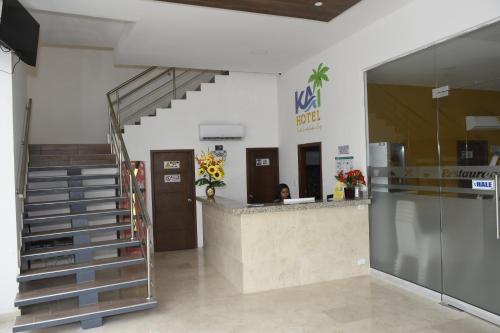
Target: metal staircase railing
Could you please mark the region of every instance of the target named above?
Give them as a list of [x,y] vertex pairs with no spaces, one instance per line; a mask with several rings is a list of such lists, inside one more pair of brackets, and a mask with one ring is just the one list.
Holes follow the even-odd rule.
[[[120,179],[120,194],[124,194],[124,188],[128,186],[127,191],[130,202],[131,239],[137,239],[141,242],[141,246],[143,254],[146,259],[148,284],[147,297],[150,301],[155,298],[154,265],[154,250],[153,227],[145,203],[143,195],[137,181],[135,173],[123,138],[121,133],[121,129],[115,109],[109,93],[108,92],[107,98],[109,106],[110,128],[109,126],[109,142],[111,145],[113,153],[117,155],[119,165]],[[128,182],[124,182],[127,176]]]
[[188,90],[196,90],[201,83],[210,81],[215,75],[224,73],[223,71],[190,69],[180,68],[172,68],[150,67],[142,72],[111,90],[107,94],[110,99],[110,103],[114,108],[120,128],[130,124],[134,124],[139,121],[142,116],[155,115],[157,108],[168,107],[173,99],[184,96]]
[[122,128],[127,124],[135,123],[141,116],[154,114],[156,108],[168,106],[172,100],[184,95],[189,90],[195,90],[204,82],[210,82],[215,75],[225,73],[221,71],[151,67],[142,72],[111,90],[107,94],[109,117],[109,127],[108,140],[111,145],[113,153],[116,155],[119,168],[120,195],[127,194],[130,201],[131,239],[137,238],[142,244],[141,248],[147,263],[148,295],[150,300],[155,298],[154,265],[154,250],[153,227],[151,219],[148,213],[144,198],[138,183],[122,134]]
[[[27,171],[29,160],[29,142],[31,122],[32,105],[32,101],[31,97],[28,101],[25,109],[26,111],[23,137],[21,143],[21,147],[20,166],[18,176],[18,182],[16,190],[17,199],[21,200],[22,213],[24,216],[24,201],[26,197]],[[18,265],[21,265],[20,255],[20,251],[23,245],[22,239],[22,226],[18,226],[17,234],[18,240]]]

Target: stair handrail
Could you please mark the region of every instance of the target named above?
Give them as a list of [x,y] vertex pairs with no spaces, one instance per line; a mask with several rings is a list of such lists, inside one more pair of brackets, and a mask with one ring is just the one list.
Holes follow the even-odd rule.
[[[146,254],[145,252],[147,268],[148,292],[148,300],[154,299],[155,295],[154,269],[154,250],[153,227],[151,219],[148,213],[142,193],[137,181],[131,162],[121,131],[120,125],[118,119],[111,97],[112,92],[107,94],[107,98],[109,109],[110,124],[109,131],[109,140],[116,155],[117,153],[120,166],[120,192],[123,193],[122,164],[128,172],[130,181],[129,186],[131,195],[129,197],[131,205],[131,238],[135,239],[136,216],[134,206],[137,202],[143,219],[146,225]],[[135,200],[132,199],[135,194]]]
[[[181,78],[191,73],[197,73],[205,74],[206,73],[221,74],[225,72],[221,70],[208,70],[188,68],[164,67],[152,66],[110,90],[107,94],[111,97],[111,102],[114,107],[119,125],[123,126],[125,122],[122,117],[125,111],[131,113],[126,115],[127,120],[142,114],[145,109],[149,108],[153,104],[163,100],[171,94],[173,99],[177,99],[177,90],[185,87],[188,84],[185,82],[178,85],[176,80]],[[154,94],[159,94],[164,87],[169,85],[173,87],[164,93],[162,93],[160,97],[155,99],[153,103],[149,103],[145,106],[138,106],[135,111],[133,107],[139,105],[140,102]],[[148,74],[158,69],[165,69],[144,82],[138,80],[143,78]],[[172,78],[166,82],[160,81],[167,75],[172,75]],[[127,99],[140,92],[139,96],[130,101],[124,102]],[[159,86],[154,86],[149,89],[147,87],[152,85],[159,82]],[[202,75],[196,74],[197,79]],[[192,79],[188,82],[191,83]]]
[[29,98],[25,108],[26,112],[23,137],[21,143],[21,152],[22,150],[20,167],[18,177],[18,185],[16,191],[17,196],[21,199],[24,199],[26,193],[27,173],[26,173],[29,160],[29,138],[31,122],[32,103],[32,99]]
[[[161,100],[170,95],[170,94],[175,95],[175,91],[179,89],[183,88],[187,86],[195,80],[199,78],[210,71],[202,71],[197,74],[192,78],[189,79],[180,85],[174,87],[166,93],[159,97],[154,100],[135,112],[131,114],[126,116],[123,120],[124,122],[137,116],[141,114],[142,111],[151,107],[156,104]],[[171,80],[159,87],[163,87],[173,81]],[[176,77],[178,78],[182,77],[185,73],[186,74],[190,72],[185,72],[178,76]],[[124,112],[130,104],[120,110]],[[137,103],[137,100],[131,103]]]
[[131,78],[119,85],[114,88],[106,93],[109,95],[114,93],[118,91],[127,86],[133,82],[136,81],[157,68],[159,68],[157,66],[153,66],[148,68],[147,69]]

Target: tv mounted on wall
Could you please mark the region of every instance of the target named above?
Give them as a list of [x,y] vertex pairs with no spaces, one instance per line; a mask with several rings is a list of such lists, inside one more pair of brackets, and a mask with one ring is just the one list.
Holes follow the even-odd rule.
[[27,64],[32,66],[36,66],[39,32],[40,25],[20,3],[18,0],[3,0],[3,4],[0,21],[0,45],[15,52],[20,59]]

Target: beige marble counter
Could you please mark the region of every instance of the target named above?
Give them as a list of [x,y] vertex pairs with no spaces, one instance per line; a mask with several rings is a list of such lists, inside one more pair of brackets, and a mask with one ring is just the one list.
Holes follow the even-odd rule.
[[209,199],[199,196],[195,198],[202,203],[235,215],[248,214],[293,211],[313,209],[324,208],[331,208],[346,207],[364,205],[369,205],[372,201],[369,199],[344,200],[326,201],[319,201],[312,203],[304,203],[287,205],[280,203],[253,205],[222,197],[216,197],[213,199]]
[[204,244],[206,260],[243,293],[248,293],[340,279],[368,274],[369,264],[368,200],[287,205],[269,205],[262,207],[248,207],[244,204],[219,197],[212,201],[200,198],[202,205]]

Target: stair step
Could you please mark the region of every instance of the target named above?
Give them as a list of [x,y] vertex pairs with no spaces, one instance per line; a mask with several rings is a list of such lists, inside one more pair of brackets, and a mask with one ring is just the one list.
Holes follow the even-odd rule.
[[57,187],[49,188],[27,189],[26,192],[27,196],[34,195],[41,195],[61,193],[70,192],[85,191],[93,191],[109,189],[118,189],[120,185],[116,184],[107,184],[103,185],[90,185],[74,187]]
[[108,216],[125,216],[130,214],[130,209],[106,209],[102,210],[89,211],[78,213],[71,213],[55,214],[27,217],[23,219],[24,224],[47,223],[65,222],[77,218],[92,218]]
[[39,182],[47,182],[70,181],[87,180],[94,179],[103,179],[118,178],[120,174],[116,173],[111,174],[100,174],[78,175],[73,175],[51,176],[34,176],[28,177],[28,183]]
[[42,259],[47,258],[59,256],[70,255],[84,251],[92,250],[92,251],[104,249],[114,249],[132,247],[136,247],[140,245],[140,241],[136,240],[124,239],[117,240],[105,241],[93,242],[88,244],[80,245],[72,245],[62,246],[32,250],[21,253],[21,259],[26,260]]
[[62,238],[65,237],[71,237],[79,234],[86,233],[106,232],[113,231],[118,231],[127,230],[131,227],[130,223],[110,223],[106,224],[91,226],[71,228],[67,228],[56,230],[38,232],[23,234],[22,239],[24,242],[33,241]]
[[31,155],[29,159],[30,163],[37,162],[50,162],[54,161],[63,162],[80,162],[80,164],[87,164],[80,161],[85,161],[89,160],[94,161],[110,161],[112,162],[116,160],[113,154],[108,153],[106,154],[76,154],[60,155],[62,154],[54,155]]
[[30,144],[29,149],[30,157],[37,155],[69,155],[84,154],[82,155],[91,154],[111,154],[111,144]]
[[30,170],[34,167],[48,167],[55,166],[57,167],[62,165],[67,166],[91,165],[98,165],[115,164],[116,162],[115,157],[108,159],[96,159],[92,160],[88,159],[82,160],[52,160],[30,161],[29,164]]
[[60,285],[23,292],[18,293],[15,300],[15,306],[18,307],[48,302],[75,297],[91,293],[96,293],[126,288],[135,287],[141,285],[147,284],[148,280],[144,270],[138,273],[128,274],[114,278],[98,279],[92,281],[81,283],[76,283],[65,285]]
[[84,164],[80,163],[70,164],[57,165],[43,166],[34,166],[30,165],[28,168],[28,171],[53,171],[58,170],[79,169],[77,170],[84,169],[91,169],[114,168],[118,168],[118,164],[117,166],[116,163],[111,164],[107,162],[105,163],[94,163]]
[[128,197],[112,196],[114,197],[106,197],[90,198],[70,200],[51,201],[43,202],[25,202],[24,207],[25,212],[37,211],[49,209],[55,209],[63,207],[67,207],[71,205],[78,204],[82,204],[89,205],[99,203],[113,202],[117,202],[128,199]]
[[66,324],[87,320],[132,312],[154,308],[157,304],[157,301],[144,299],[124,299],[115,301],[101,302],[95,305],[80,307],[60,312],[41,315],[28,315],[18,316],[13,327],[13,332],[19,332],[28,330],[32,330],[51,327]]
[[17,277],[17,282],[24,282],[36,280],[71,275],[82,271],[91,270],[95,271],[99,270],[120,268],[128,266],[143,264],[145,261],[142,256],[125,256],[123,257],[117,257],[93,260],[89,262],[48,267],[44,268],[31,270],[24,272]]

